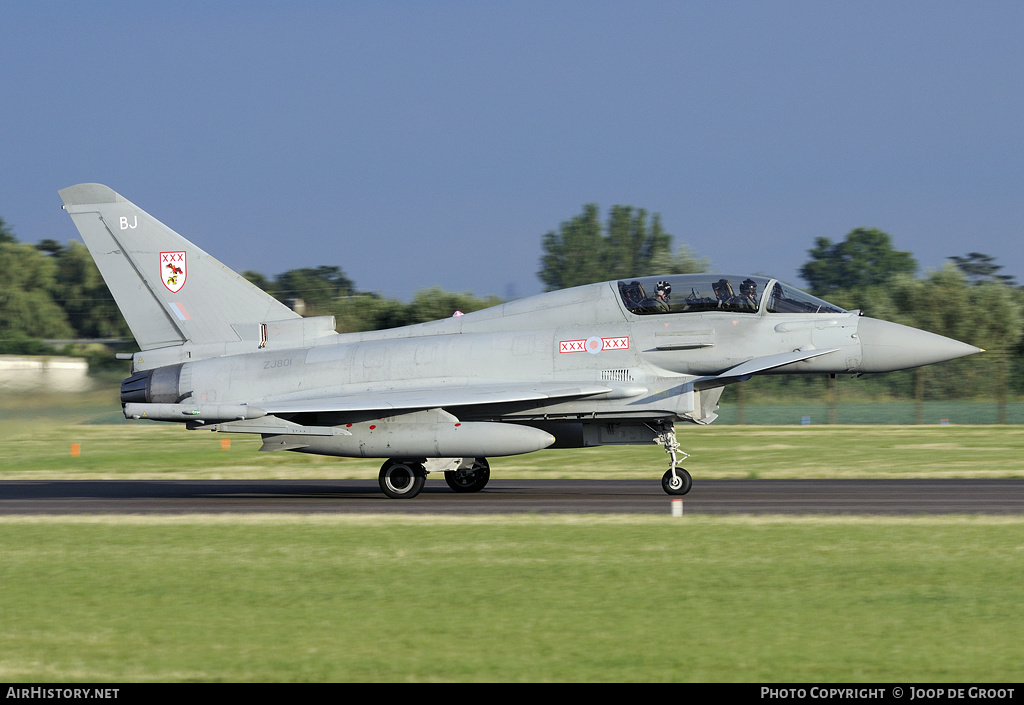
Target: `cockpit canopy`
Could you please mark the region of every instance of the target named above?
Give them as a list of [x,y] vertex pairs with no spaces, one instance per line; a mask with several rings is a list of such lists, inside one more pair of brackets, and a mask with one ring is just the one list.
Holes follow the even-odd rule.
[[844,313],[843,309],[773,279],[757,276],[709,274],[690,274],[640,278],[618,281],[618,289],[624,305],[632,313],[642,315],[712,311],[740,313],[758,313],[763,303],[766,313]]

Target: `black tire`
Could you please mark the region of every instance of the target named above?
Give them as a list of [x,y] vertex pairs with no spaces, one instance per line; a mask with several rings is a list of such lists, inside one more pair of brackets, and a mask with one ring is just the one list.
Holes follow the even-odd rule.
[[465,471],[444,471],[444,477],[446,482],[451,489],[458,493],[469,493],[478,492],[484,488],[488,482],[490,475],[489,464],[485,458],[477,458],[471,470]]
[[688,472],[682,468],[675,468],[676,476],[674,478],[671,470],[667,471],[663,476],[662,481],[663,490],[670,495],[679,496],[687,494],[692,489],[692,478]]
[[390,459],[381,468],[379,475],[379,486],[386,496],[393,499],[409,499],[417,496],[424,487],[426,474],[422,465],[416,462]]

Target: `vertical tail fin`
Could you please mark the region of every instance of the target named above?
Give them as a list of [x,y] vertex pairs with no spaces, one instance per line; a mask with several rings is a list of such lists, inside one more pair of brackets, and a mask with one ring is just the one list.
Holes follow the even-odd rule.
[[301,318],[297,314],[109,188],[99,184],[80,184],[60,190],[60,195],[142,351],[173,346],[233,343],[252,336],[266,322]]

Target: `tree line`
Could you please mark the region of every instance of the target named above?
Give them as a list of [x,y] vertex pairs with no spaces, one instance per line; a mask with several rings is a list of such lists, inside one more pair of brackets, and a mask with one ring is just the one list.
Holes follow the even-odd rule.
[[[816,239],[800,272],[809,292],[845,308],[948,336],[986,349],[986,354],[944,364],[940,372],[901,373],[879,376],[866,388],[880,395],[911,396],[927,374],[928,394],[937,397],[993,397],[1024,394],[1024,290],[987,254],[950,255],[944,269],[921,274],[912,253],[895,249],[891,236],[877,229],[857,228],[836,242],[822,236]],[[0,353],[53,354],[53,346],[42,341],[71,341],[79,339],[132,340],[129,331],[83,243],[46,240],[34,245],[21,243],[0,218]],[[542,236],[542,254],[538,276],[548,291],[593,282],[645,276],[709,271],[711,264],[684,244],[673,247],[673,236],[663,229],[659,215],[632,206],[614,205],[603,220],[598,205],[589,203],[577,214]],[[445,291],[438,287],[419,291],[409,303],[360,290],[339,266],[322,266],[290,270],[272,277],[256,272],[242,272],[247,279],[304,315],[334,315],[339,333],[389,328],[448,317],[456,310],[466,313],[500,303],[497,297]],[[763,381],[760,386],[781,391],[810,382],[794,378]],[[113,358],[107,354],[89,356],[94,363]],[[65,352],[77,352],[72,342]]]
[[[985,354],[918,370],[873,376],[862,381],[858,393],[869,396],[921,398],[925,387],[930,398],[984,398],[1005,400],[1008,395],[1024,395],[1024,291],[990,255],[976,252],[949,256],[945,268],[922,274],[912,253],[896,249],[889,234],[877,229],[856,228],[839,241],[817,237],[800,272],[807,291],[844,308],[954,338],[985,349]],[[656,215],[648,223],[645,212],[622,205],[612,208],[605,224],[599,221],[597,206],[589,205],[578,215],[544,236],[540,278],[552,289],[598,281],[649,275],[709,271],[709,263],[683,245],[672,255],[672,236],[664,232]],[[743,385],[766,397],[803,396],[821,381],[805,377],[768,377]]]
[[[131,333],[84,244],[73,240],[65,245],[49,238],[34,245],[20,242],[0,217],[0,337],[0,354],[54,354],[55,342],[60,353],[86,355],[92,365],[113,364],[113,355],[96,345],[80,341],[132,341]],[[418,291],[409,303],[357,289],[339,266],[323,266],[290,270],[272,277],[251,270],[241,275],[305,316],[335,315],[339,332],[355,332],[408,325],[451,316],[456,310],[466,313],[502,303],[498,297],[445,291],[438,287]]]
[[914,396],[921,397],[926,382],[929,395],[936,398],[1006,398],[1007,393],[1024,393],[1024,290],[1015,285],[1013,276],[1002,275],[993,257],[978,252],[948,256],[945,268],[919,275],[917,263],[911,253],[894,249],[890,235],[876,229],[855,229],[842,242],[834,243],[826,238],[818,238],[799,274],[809,283],[811,292],[847,309],[858,309],[870,316],[920,328],[983,348],[986,353],[914,372],[898,373],[889,379],[882,375],[874,384],[888,384],[895,395],[906,396],[909,384],[915,385]]

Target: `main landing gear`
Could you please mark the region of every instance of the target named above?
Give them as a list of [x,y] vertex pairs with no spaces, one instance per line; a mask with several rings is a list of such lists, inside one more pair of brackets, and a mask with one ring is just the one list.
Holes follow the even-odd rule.
[[[409,499],[418,495],[423,489],[427,473],[423,462],[414,460],[389,459],[381,467],[378,478],[380,487],[386,496],[393,499]],[[489,464],[485,458],[467,458],[459,462],[451,460],[448,467],[456,466],[454,470],[444,470],[445,481],[452,490],[458,493],[466,493],[477,492],[483,489],[489,481],[490,475]],[[441,469],[434,466],[434,470]]]
[[679,461],[678,454],[682,453],[684,461],[689,455],[680,449],[675,433],[673,423],[659,422],[652,428],[656,433],[654,441],[663,445],[666,451],[671,456],[670,469],[662,476],[662,488],[668,495],[686,495],[692,489],[692,477],[685,469],[676,466]]
[[379,473],[379,485],[384,494],[393,499],[408,499],[417,496],[422,490],[425,483],[426,475],[423,464],[418,462],[390,459],[383,464]]
[[477,492],[483,489],[489,481],[490,474],[489,465],[485,458],[474,458],[471,467],[465,469],[461,467],[453,471],[444,471],[444,477],[446,482],[451,489],[458,493],[468,493]]

